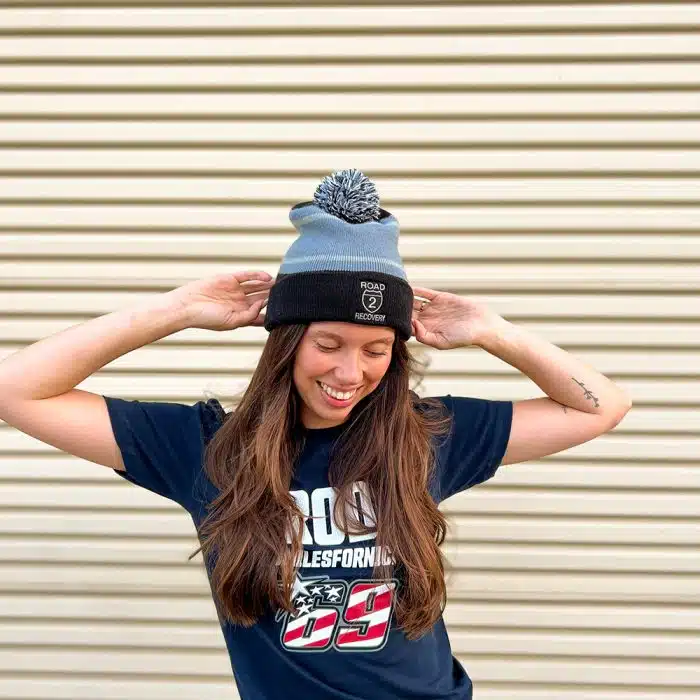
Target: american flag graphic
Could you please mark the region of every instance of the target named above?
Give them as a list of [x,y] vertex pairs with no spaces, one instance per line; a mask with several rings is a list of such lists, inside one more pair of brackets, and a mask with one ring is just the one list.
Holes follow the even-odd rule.
[[296,578],[292,599],[296,611],[296,615],[284,614],[284,621],[281,634],[282,645],[289,650],[313,652],[324,651],[332,646],[341,651],[360,651],[377,650],[385,644],[388,635],[397,581],[374,581],[361,580],[348,583],[343,580],[329,580],[325,577],[310,579]]
[[349,623],[353,623],[353,627],[340,627],[336,642],[337,649],[374,649],[383,644],[389,627],[394,598],[395,582],[359,582],[352,583],[344,615],[345,620]]

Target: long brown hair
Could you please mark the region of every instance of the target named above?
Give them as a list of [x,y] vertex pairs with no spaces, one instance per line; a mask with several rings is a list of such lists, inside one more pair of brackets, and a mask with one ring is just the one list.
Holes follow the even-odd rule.
[[[206,447],[203,468],[219,493],[209,506],[209,512],[200,528],[201,549],[212,564],[211,581],[219,614],[234,624],[250,626],[271,607],[294,612],[290,597],[302,548],[303,515],[290,493],[291,476],[305,442],[300,424],[300,399],[293,380],[294,357],[307,325],[283,325],[271,331],[249,385]],[[443,556],[440,547],[446,536],[447,522],[427,489],[434,464],[435,436],[443,434],[451,421],[438,400],[419,397],[408,385],[419,364],[397,334],[389,367],[377,388],[354,406],[330,455],[329,484],[337,489],[334,519],[346,532],[362,534],[374,531],[374,523],[363,524],[356,514],[352,485],[363,480],[369,491],[376,519],[376,551],[389,551],[396,564],[374,563],[373,579],[399,578],[401,583],[395,607],[396,619],[408,638],[415,639],[430,629],[443,611],[446,599]]]

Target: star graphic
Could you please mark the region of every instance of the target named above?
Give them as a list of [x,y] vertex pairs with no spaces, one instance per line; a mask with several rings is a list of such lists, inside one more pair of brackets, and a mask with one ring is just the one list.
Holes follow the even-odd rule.
[[297,617],[310,612],[311,611],[313,606],[312,603],[305,602],[305,603],[301,605],[297,608],[296,615]]
[[314,587],[310,589],[310,591],[311,595],[316,596],[323,596],[323,587],[321,586],[314,586]]
[[327,576],[304,579],[297,574],[293,585],[292,594],[292,601],[299,595],[302,595],[311,597],[312,595],[309,590],[309,586],[320,583],[328,579]]
[[340,586],[327,586],[326,594],[329,601],[336,601],[340,599],[341,595],[342,587]]
[[[291,600],[294,604],[303,598],[304,602],[314,597],[308,588],[312,586],[318,589],[318,585],[328,580],[328,576],[316,577],[306,579],[302,577],[297,573],[293,585],[291,596]],[[276,611],[275,620],[279,621],[287,612],[281,608]]]

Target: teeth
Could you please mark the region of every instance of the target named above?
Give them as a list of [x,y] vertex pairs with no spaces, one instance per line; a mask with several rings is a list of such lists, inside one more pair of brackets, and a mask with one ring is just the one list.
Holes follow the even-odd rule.
[[324,392],[337,399],[346,400],[352,397],[356,390],[350,392],[346,392],[342,393],[334,390],[322,382],[319,382]]

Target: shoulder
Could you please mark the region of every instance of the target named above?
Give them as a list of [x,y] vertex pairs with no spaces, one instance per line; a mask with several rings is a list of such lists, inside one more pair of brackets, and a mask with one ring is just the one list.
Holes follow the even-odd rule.
[[226,411],[218,399],[213,398],[198,402],[195,406],[197,408],[202,427],[202,432],[205,442],[208,442],[231,414],[232,413]]

